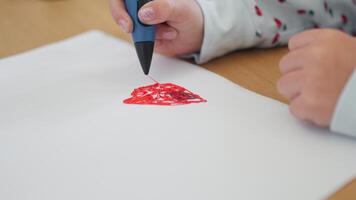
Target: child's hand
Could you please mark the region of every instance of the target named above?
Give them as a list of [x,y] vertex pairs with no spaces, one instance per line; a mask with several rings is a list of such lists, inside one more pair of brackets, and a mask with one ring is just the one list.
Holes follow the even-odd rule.
[[290,109],[293,115],[300,119],[310,121],[320,126],[326,127],[330,125],[335,107],[338,99],[346,83],[356,66],[356,39],[339,31],[333,30],[312,30],[297,35],[292,38],[289,43],[290,53],[283,58],[280,63],[280,68],[282,72],[283,76],[279,81],[277,87],[281,94],[291,100]]
[[[198,52],[201,47],[203,38],[203,15],[200,7],[195,0],[155,0],[148,3],[141,8],[138,14],[141,22],[148,24],[157,24],[156,43],[155,50],[160,53],[172,56]],[[110,6],[111,12],[115,20],[124,31],[128,33],[132,32],[133,27],[131,18],[126,11],[124,3],[124,0],[110,0]]]

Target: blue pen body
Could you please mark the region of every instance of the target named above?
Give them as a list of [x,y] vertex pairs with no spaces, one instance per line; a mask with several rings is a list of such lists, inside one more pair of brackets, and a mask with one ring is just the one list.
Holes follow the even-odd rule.
[[152,58],[153,54],[154,45],[156,30],[155,26],[150,25],[146,25],[140,22],[138,16],[138,12],[141,7],[152,0],[125,0],[127,12],[128,12],[133,22],[133,30],[132,37],[135,44],[136,51],[141,64],[143,70],[146,75],[149,73]]

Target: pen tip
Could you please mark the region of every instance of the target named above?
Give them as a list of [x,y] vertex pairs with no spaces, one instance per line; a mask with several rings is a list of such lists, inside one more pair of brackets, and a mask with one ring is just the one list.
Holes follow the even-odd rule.
[[148,75],[150,70],[151,63],[154,49],[154,42],[137,42],[136,44],[135,42],[136,51],[142,68],[145,75]]

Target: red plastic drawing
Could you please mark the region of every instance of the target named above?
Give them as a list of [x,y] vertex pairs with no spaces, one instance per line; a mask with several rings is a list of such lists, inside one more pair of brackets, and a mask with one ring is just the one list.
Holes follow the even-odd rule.
[[152,105],[168,106],[187,105],[185,104],[200,103],[207,102],[206,100],[184,88],[171,83],[161,84],[157,82],[155,84],[138,88],[134,90],[131,94],[132,97],[122,101],[126,104]]

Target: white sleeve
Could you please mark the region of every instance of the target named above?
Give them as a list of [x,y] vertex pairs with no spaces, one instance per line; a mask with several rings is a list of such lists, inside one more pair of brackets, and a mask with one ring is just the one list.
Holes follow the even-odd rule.
[[341,133],[354,137],[356,137],[356,72],[355,70],[353,74],[350,78],[341,95],[339,99],[335,110],[334,113],[331,125],[331,129],[332,131]]
[[335,28],[343,30],[349,33],[356,33],[356,0],[261,0],[197,0],[202,10],[204,17],[204,35],[203,44],[199,53],[194,55],[197,63],[203,63],[232,51],[239,49],[243,49],[253,47],[265,48],[266,47],[273,47],[286,44],[291,36],[306,29],[315,28]]

